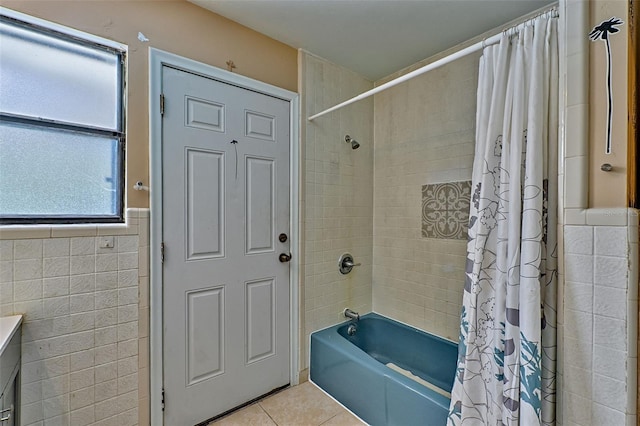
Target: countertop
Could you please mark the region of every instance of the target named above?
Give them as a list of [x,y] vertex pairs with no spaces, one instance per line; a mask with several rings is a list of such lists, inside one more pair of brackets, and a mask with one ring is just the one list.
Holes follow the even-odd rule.
[[24,316],[20,315],[16,315],[12,316],[0,317],[0,354],[2,354],[11,339],[22,322]]

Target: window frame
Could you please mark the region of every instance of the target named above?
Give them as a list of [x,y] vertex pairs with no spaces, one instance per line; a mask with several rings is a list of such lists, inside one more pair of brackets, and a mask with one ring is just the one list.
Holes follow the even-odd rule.
[[0,211],[0,227],[4,225],[42,225],[93,224],[114,224],[125,223],[126,191],[126,100],[127,90],[126,83],[127,61],[128,46],[93,35],[4,8],[0,6],[0,21],[48,36],[75,43],[87,47],[116,55],[119,60],[117,70],[117,86],[120,93],[120,100],[116,106],[116,130],[97,127],[30,116],[0,112],[0,122],[37,129],[46,129],[105,138],[117,139],[116,159],[111,165],[119,170],[114,175],[117,182],[114,187],[118,193],[116,199],[116,215],[88,215],[84,216],[68,215],[48,215],[44,216],[26,215],[4,215]]

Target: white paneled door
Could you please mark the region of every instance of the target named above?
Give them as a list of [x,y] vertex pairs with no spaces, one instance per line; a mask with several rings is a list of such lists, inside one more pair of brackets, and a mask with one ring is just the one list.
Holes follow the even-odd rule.
[[165,66],[162,70],[162,89],[164,96],[164,112],[162,124],[163,223],[162,228],[164,248],[163,277],[163,297],[165,425],[173,426],[197,424],[289,383],[290,360],[289,265],[289,193],[290,105],[287,101]]

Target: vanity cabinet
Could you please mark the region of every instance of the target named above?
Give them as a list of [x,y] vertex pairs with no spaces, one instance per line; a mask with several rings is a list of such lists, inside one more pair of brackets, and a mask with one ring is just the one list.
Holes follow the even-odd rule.
[[19,377],[17,374],[13,381],[9,383],[3,392],[0,407],[2,408],[0,411],[0,425],[5,426],[19,426],[18,419],[18,383]]
[[19,426],[20,388],[21,337],[21,318],[9,317],[0,318],[0,426]]

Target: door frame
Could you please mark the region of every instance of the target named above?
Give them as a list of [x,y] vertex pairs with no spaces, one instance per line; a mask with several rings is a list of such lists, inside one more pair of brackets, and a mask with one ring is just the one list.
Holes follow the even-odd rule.
[[150,419],[152,425],[164,425],[162,405],[163,395],[163,300],[162,296],[163,282],[161,257],[162,227],[163,222],[162,213],[163,192],[162,183],[162,120],[160,112],[160,97],[162,85],[162,67],[167,66],[288,101],[290,106],[290,249],[293,255],[290,268],[290,382],[293,386],[299,382],[299,269],[301,253],[300,248],[299,223],[299,94],[209,65],[154,48],[149,49],[149,133],[150,177],[150,350]]

